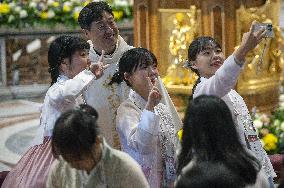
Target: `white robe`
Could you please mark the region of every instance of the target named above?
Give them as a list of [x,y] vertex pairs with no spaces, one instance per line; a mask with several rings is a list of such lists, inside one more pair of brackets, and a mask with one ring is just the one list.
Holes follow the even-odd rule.
[[208,79],[201,76],[201,82],[197,86],[194,92],[193,97],[194,98],[201,95],[214,95],[222,98],[229,108],[232,114],[235,125],[242,143],[244,146],[251,150],[256,157],[262,164],[262,168],[265,172],[268,177],[276,177],[274,170],[265,150],[264,150],[256,132],[250,115],[246,105],[244,101],[240,95],[233,89],[237,81],[237,79],[242,69],[235,61],[233,54],[226,59],[224,63],[216,72],[213,76]]
[[41,144],[44,136],[52,136],[52,134],[55,122],[60,115],[67,110],[71,109],[83,102],[82,94],[87,88],[96,78],[92,71],[84,70],[81,72],[72,79],[70,79],[64,75],[60,75],[57,80],[57,82],[52,85],[48,90],[45,97],[44,102],[41,108],[40,124],[38,132],[36,137],[34,141],[34,145]]
[[[124,52],[134,47],[130,46],[119,36],[118,43],[117,47],[114,53],[110,55],[105,55],[104,60],[104,64],[110,64],[110,66],[104,71],[104,75],[99,79],[97,80],[95,85],[91,85],[85,95],[87,104],[88,104],[95,108],[99,112],[98,124],[100,127],[102,135],[104,136],[109,144],[115,148],[120,148],[120,144],[118,136],[116,130],[115,122],[116,112],[119,106],[124,100],[128,98],[129,90],[130,89],[125,82],[120,83],[119,85],[115,83],[111,85],[108,84],[114,74],[118,69],[118,63],[120,58]],[[182,125],[181,121],[169,96],[160,78],[159,80],[159,88],[162,95],[162,102],[169,108],[174,119],[175,124],[181,127]],[[100,56],[96,53],[91,45],[89,56],[92,63],[97,63]]]
[[[169,140],[173,143],[172,147],[174,147],[174,154],[171,156],[175,156],[176,147],[178,142],[177,135],[178,127],[170,126],[173,120],[166,106],[160,103],[154,108],[154,113],[145,109],[146,101],[134,91],[130,90],[129,98],[120,105],[117,111],[116,123],[117,129],[121,143],[121,149],[135,159],[140,164],[145,175],[149,183],[151,188],[158,188],[163,186],[163,178],[166,172],[165,165],[162,155],[162,150],[161,145],[168,148],[168,145],[161,144],[159,135],[162,135],[162,138]],[[165,137],[164,131],[173,131],[173,137]],[[163,116],[160,116],[159,113],[163,113]],[[169,158],[174,161],[174,158]],[[164,126],[164,129],[160,128]]]

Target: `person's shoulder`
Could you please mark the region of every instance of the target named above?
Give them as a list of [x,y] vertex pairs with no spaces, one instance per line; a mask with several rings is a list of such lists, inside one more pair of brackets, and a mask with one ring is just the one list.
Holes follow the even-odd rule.
[[128,187],[133,188],[131,187],[140,188],[149,187],[146,179],[142,170],[140,166],[131,156],[126,153],[119,150],[117,150],[111,147],[105,142],[105,144],[104,165],[106,170],[107,180],[110,184],[109,183],[110,187]]
[[70,80],[68,79],[59,79],[59,80],[50,86],[48,90],[47,91],[48,96],[50,94],[52,94],[60,92],[61,89],[64,88],[64,84],[65,85],[67,80]]
[[256,184],[250,185],[245,186],[245,188],[269,188],[269,184],[268,179],[266,175],[263,171],[264,170],[260,170],[257,175],[257,177],[255,183]]
[[61,179],[63,174],[65,173],[61,173],[64,171],[64,166],[66,166],[61,160],[55,159],[52,164],[49,171],[49,175],[52,179],[56,178],[60,178]]
[[47,94],[54,92],[54,90],[56,90],[60,87],[58,82],[56,82],[50,86],[47,91]]
[[134,108],[135,104],[128,98],[129,99],[124,100],[119,106],[117,111],[125,110],[126,109],[130,108]]
[[112,156],[113,160],[114,160],[117,167],[119,167],[120,171],[124,173],[130,173],[143,174],[143,173],[139,164],[128,154],[119,150],[117,150],[113,148],[111,148]]
[[53,163],[52,164],[52,170],[58,171],[59,170],[65,170],[63,169],[68,168],[68,163],[60,157],[59,159],[55,159]]

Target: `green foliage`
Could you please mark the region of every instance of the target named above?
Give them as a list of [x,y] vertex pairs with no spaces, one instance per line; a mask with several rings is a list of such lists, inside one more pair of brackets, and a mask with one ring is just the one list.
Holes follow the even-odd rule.
[[[54,27],[58,24],[62,24],[68,27],[78,27],[77,18],[78,20],[79,13],[82,8],[91,1],[89,0],[85,1],[75,0],[21,0],[23,1],[15,0],[3,0],[0,4],[0,24],[2,27],[17,28],[42,27],[40,26]],[[115,18],[117,22],[123,21],[126,19],[132,19],[132,6],[126,1],[121,1],[125,3],[118,3],[115,1],[109,2],[112,7]]]

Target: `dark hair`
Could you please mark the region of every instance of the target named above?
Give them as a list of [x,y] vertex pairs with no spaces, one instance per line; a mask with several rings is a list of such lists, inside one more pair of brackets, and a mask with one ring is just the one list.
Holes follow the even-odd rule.
[[138,67],[140,67],[144,65],[145,63],[148,65],[157,65],[157,60],[154,54],[150,51],[144,48],[133,48],[123,53],[122,57],[120,58],[118,67],[119,67],[118,71],[114,74],[111,80],[110,85],[114,83],[118,83],[119,85],[123,80],[128,84],[126,85],[131,86],[127,80],[125,80],[124,75],[124,73],[130,73],[130,74],[136,71]]
[[83,156],[87,154],[91,153],[93,144],[96,142],[96,139],[99,134],[97,123],[98,115],[97,111],[89,105],[81,104],[80,106],[75,108],[76,109],[69,110],[65,112],[58,118],[56,122],[53,130],[52,143],[52,150],[53,154],[56,158],[60,155],[65,156],[71,156],[74,158],[79,159]]
[[205,161],[201,161],[188,168],[188,167],[184,169],[180,175],[178,176],[175,188],[230,188],[241,188],[245,187],[245,184],[239,176],[235,174],[223,164],[221,163],[217,163]]
[[55,39],[50,45],[48,53],[48,58],[49,68],[48,70],[51,75],[51,79],[52,79],[51,85],[55,83],[60,73],[59,71],[59,67],[65,58],[71,58],[71,57],[76,51],[90,48],[90,46],[87,42],[87,41],[79,37],[63,35]]
[[222,99],[214,96],[207,96],[203,95],[194,99],[189,105],[186,112],[183,126],[182,147],[180,155],[178,157],[178,173],[180,173],[181,169],[189,163],[194,156],[201,161],[205,161],[222,162],[228,168],[243,179],[246,184],[254,184],[259,170],[260,170],[260,165],[256,158],[249,154],[241,143],[232,118],[232,115],[228,107]]
[[105,11],[113,16],[112,8],[107,3],[103,1],[98,1],[100,2],[92,2],[88,4],[80,11],[78,19],[78,22],[81,28],[84,29],[90,30],[91,25],[93,21],[100,21],[102,18],[102,13]]
[[[188,60],[189,62],[197,60],[196,59],[198,54],[202,51],[209,46],[217,47],[221,49],[222,49],[220,44],[213,38],[208,36],[201,36],[203,37],[199,37],[192,41],[190,45],[189,44],[188,53]],[[199,78],[197,80],[194,85],[192,89],[192,94],[193,96],[196,87],[199,82],[200,84],[200,75],[198,71],[190,66],[190,68],[193,72],[197,74]]]

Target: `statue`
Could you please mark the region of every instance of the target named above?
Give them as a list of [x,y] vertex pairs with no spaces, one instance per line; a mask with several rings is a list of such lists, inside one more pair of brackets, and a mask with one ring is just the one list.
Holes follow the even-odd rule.
[[169,59],[170,63],[171,63],[167,70],[166,76],[162,79],[167,86],[172,85],[181,85],[188,86],[193,84],[198,77],[190,70],[186,70],[183,66],[186,60],[187,56],[187,50],[190,43],[197,35],[196,27],[197,29],[196,20],[196,6],[191,6],[189,11],[185,13],[175,13],[175,16],[172,22],[174,26],[170,34],[169,49],[171,57]]
[[237,89],[239,92],[245,99],[250,109],[256,106],[261,111],[269,112],[275,108],[278,104],[279,90],[280,85],[281,65],[283,68],[283,56],[281,53],[281,49],[284,45],[284,41],[278,24],[279,12],[279,7],[280,3],[279,0],[268,0],[259,6],[255,7],[247,8],[242,4],[237,11],[237,43],[239,43],[244,32],[248,30],[252,21],[255,20],[261,23],[272,23],[275,36],[272,38],[268,38],[264,40],[252,51],[247,55],[246,60],[248,63],[238,80]]

